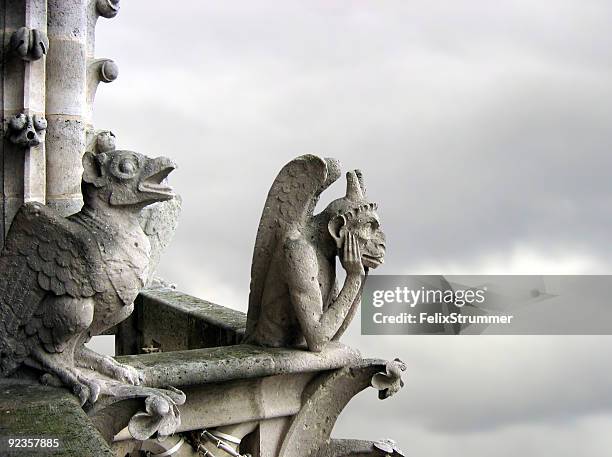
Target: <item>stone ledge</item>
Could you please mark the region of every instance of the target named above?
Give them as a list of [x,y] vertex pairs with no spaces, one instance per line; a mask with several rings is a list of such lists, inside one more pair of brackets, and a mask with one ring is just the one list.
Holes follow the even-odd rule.
[[212,303],[183,293],[172,289],[145,289],[139,294],[143,299],[150,302],[163,305],[181,312],[201,321],[205,322],[212,326],[242,334],[243,334],[246,327],[246,315],[239,311]]
[[146,384],[155,387],[162,387],[170,385],[175,387],[213,383],[241,379],[287,374],[308,373],[336,369],[357,363],[362,360],[358,351],[342,344],[333,342],[323,351],[319,353],[296,349],[276,348],[265,348],[248,345],[238,345],[141,355],[122,356],[117,359],[123,362],[145,371]]
[[115,351],[117,355],[140,354],[145,347],[164,352],[189,350],[238,344],[243,338],[246,326],[246,317],[244,313],[197,298],[172,289],[144,289],[137,297],[133,314],[121,324],[107,332],[116,335]]
[[0,437],[58,438],[61,444],[57,451],[30,451],[22,450],[15,453],[7,452],[4,442],[0,447],[0,454],[10,456],[40,455],[70,457],[115,457],[111,449],[79,405],[76,397],[66,390],[29,382],[3,378],[0,382]]

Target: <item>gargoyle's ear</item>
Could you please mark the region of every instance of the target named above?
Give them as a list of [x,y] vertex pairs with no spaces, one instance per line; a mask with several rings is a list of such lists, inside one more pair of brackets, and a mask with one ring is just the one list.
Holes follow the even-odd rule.
[[92,184],[97,187],[101,187],[107,183],[106,178],[102,174],[101,169],[99,165],[105,161],[102,157],[97,157],[104,155],[103,153],[96,155],[90,151],[87,151],[83,156],[82,162],[84,170],[82,176],[82,180],[87,183]]
[[338,249],[342,248],[343,244],[344,234],[344,229],[346,225],[346,217],[343,215],[339,215],[332,217],[328,223],[328,230],[330,234],[334,240]]

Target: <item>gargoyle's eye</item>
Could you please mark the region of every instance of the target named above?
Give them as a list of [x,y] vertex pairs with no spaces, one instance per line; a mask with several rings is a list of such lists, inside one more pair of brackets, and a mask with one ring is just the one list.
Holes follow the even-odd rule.
[[119,171],[125,174],[129,174],[131,175],[136,171],[137,167],[137,165],[131,160],[127,159],[120,162],[119,167]]
[[139,164],[137,158],[133,156],[129,156],[123,158],[117,163],[113,173],[119,178],[122,179],[129,179],[135,176],[139,169]]

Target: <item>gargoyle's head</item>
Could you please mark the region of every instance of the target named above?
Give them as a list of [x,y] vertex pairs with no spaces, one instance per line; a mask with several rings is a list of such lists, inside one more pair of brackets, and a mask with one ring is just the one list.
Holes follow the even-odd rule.
[[329,215],[328,231],[335,241],[338,249],[342,248],[347,233],[352,233],[358,242],[360,248],[363,266],[369,268],[375,268],[383,263],[386,247],[386,240],[385,235],[381,228],[376,204],[368,201],[362,174],[358,169],[347,173],[347,190],[345,196],[330,203],[324,211]]
[[117,207],[130,207],[141,208],[153,203],[172,199],[174,195],[173,189],[165,183],[165,179],[177,166],[167,157],[160,157],[153,159],[135,152],[124,150],[117,150],[103,143],[111,137],[98,136],[98,149],[86,152],[83,157],[83,188],[84,198],[98,196],[110,205]]

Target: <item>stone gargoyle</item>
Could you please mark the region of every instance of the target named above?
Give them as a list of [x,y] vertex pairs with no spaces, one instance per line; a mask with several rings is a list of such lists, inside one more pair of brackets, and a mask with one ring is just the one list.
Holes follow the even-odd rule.
[[[360,303],[362,289],[368,270],[382,265],[385,252],[385,237],[381,228],[376,204],[368,201],[361,171],[356,170],[346,173],[347,187],[345,196],[332,202],[319,214],[313,214],[321,193],[340,177],[340,165],[335,159],[325,159],[312,155],[304,155],[293,160],[280,171],[268,194],[257,235],[251,273],[251,285],[245,343],[276,347],[299,347],[305,343],[310,351],[321,351],[329,341],[339,339],[351,321]],[[338,290],[336,283],[336,256],[347,273],[342,289]]]
[[45,372],[43,380],[62,383],[72,388],[83,404],[96,402],[100,393],[130,397],[140,396],[148,398],[155,395],[154,391],[143,387],[142,393],[136,388],[143,380],[142,372],[88,349],[85,343],[128,317],[133,312],[133,302],[147,279],[149,267],[150,243],[138,220],[139,212],[148,205],[174,198],[173,190],[164,181],[175,166],[172,161],[164,157],[152,159],[136,152],[115,149],[113,136],[108,132],[97,136],[96,146],[84,154],[82,186],[84,205],[80,212],[66,218],[40,203],[25,203],[15,217],[8,233],[0,261],[0,376],[9,377],[23,365]]

